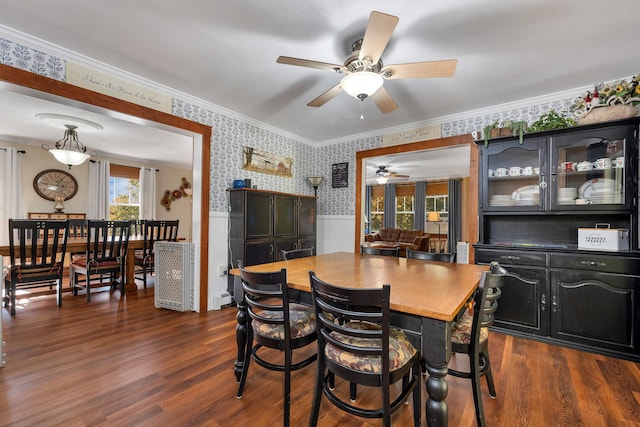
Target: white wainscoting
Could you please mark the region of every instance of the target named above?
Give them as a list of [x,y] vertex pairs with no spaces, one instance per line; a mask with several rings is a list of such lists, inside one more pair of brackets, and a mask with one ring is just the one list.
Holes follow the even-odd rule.
[[[209,284],[207,310],[218,310],[223,306],[231,303],[232,299],[227,290],[227,275],[219,276],[219,266],[228,266],[228,212],[209,212]],[[316,253],[321,254],[336,252],[353,252],[354,242],[355,216],[349,215],[340,216],[320,215],[317,219],[317,244]]]
[[208,256],[209,262],[209,282],[207,310],[218,310],[224,305],[229,304],[233,301],[230,295],[227,291],[227,285],[228,273],[223,276],[219,276],[219,266],[228,266],[228,220],[229,216],[227,212],[209,212],[209,252]]
[[316,219],[318,220],[317,229],[317,254],[323,254],[335,252],[354,252],[355,215],[321,215]]

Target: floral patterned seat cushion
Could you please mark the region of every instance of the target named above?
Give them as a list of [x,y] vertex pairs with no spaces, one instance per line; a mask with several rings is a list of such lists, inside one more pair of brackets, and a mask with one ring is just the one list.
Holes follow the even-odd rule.
[[[331,344],[327,344],[325,348],[325,357],[333,362],[354,370],[367,373],[379,374],[381,371],[381,358],[376,356],[367,356],[357,355],[337,348]],[[389,359],[391,371],[403,366],[410,361],[412,357],[416,354],[416,350],[408,340],[404,332],[398,329],[390,328],[389,347]],[[331,335],[335,337],[338,341],[361,347],[379,347],[381,339],[364,338],[360,338],[348,336],[333,331]],[[356,329],[379,329],[378,325],[373,324],[366,322],[349,322],[346,326]]]
[[[473,318],[473,315],[466,311],[465,312],[458,321],[454,324],[452,332],[452,342],[460,344],[470,344]],[[485,342],[488,338],[488,328],[481,328],[480,335],[480,343]]]
[[[311,334],[316,331],[316,322],[314,308],[304,305],[294,303],[289,305],[290,321],[290,333],[292,339],[303,337]],[[261,322],[254,319],[252,323],[255,333],[268,338],[284,340],[284,324],[272,324]],[[283,312],[279,311],[264,311],[259,314],[266,319],[283,319]]]

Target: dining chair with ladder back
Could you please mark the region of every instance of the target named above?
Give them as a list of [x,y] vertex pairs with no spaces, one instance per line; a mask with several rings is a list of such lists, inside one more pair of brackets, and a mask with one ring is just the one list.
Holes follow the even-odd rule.
[[[87,302],[90,302],[91,293],[92,277],[98,276],[101,284],[104,276],[109,276],[111,289],[114,290],[119,282],[121,290],[121,298],[125,293],[125,262],[130,230],[130,225],[129,221],[88,220],[87,227],[86,249],[84,255],[71,261],[69,272],[70,284],[73,290],[73,294],[77,295],[79,289],[85,288]],[[80,280],[79,276],[84,276],[84,281]]]
[[489,329],[494,320],[494,314],[498,307],[498,300],[501,295],[501,290],[510,274],[496,262],[492,262],[489,271],[483,273],[479,287],[475,290],[471,304],[473,308],[468,308],[456,322],[453,327],[452,334],[452,353],[459,353],[468,355],[469,365],[469,370],[463,371],[449,367],[448,374],[457,377],[471,379],[477,423],[478,427],[484,427],[485,423],[480,382],[481,377],[486,376],[490,397],[495,398],[496,394],[490,362],[488,345]]
[[10,305],[10,312],[12,316],[16,314],[16,294],[17,290],[56,285],[56,298],[58,307],[62,306],[62,278],[69,226],[68,220],[49,220],[9,219],[9,237],[10,265],[6,268],[4,306]]
[[177,237],[179,224],[179,220],[145,220],[143,228],[143,249],[135,252],[134,259],[134,275],[135,279],[141,279],[145,289],[147,286],[147,276],[154,273],[154,246],[155,242],[168,241],[173,242],[177,241]]
[[308,257],[315,255],[314,248],[302,248],[304,249],[284,250],[280,250],[281,258],[283,261],[290,260],[301,258]]
[[[317,425],[322,396],[326,396],[331,403],[349,414],[367,418],[382,418],[384,426],[390,426],[392,413],[398,410],[412,395],[414,426],[419,426],[421,419],[421,389],[420,384],[421,356],[401,330],[390,327],[390,284],[375,289],[347,288],[330,284],[316,277],[315,272],[309,272],[318,332],[318,358],[315,390],[309,426]],[[369,405],[356,405],[351,399],[334,390],[335,376],[351,383],[380,388],[381,405],[373,408]],[[402,388],[391,386],[402,380]]]
[[87,230],[87,219],[69,219],[69,239],[82,239],[86,238]]
[[131,220],[130,221],[130,237],[137,236],[143,236],[144,230],[144,225],[146,220],[142,219],[133,219]]
[[398,247],[373,247],[361,245],[361,254],[371,255],[375,255],[388,256],[398,257],[400,248]]
[[[316,327],[314,309],[309,306],[290,302],[286,269],[272,272],[253,272],[240,268],[240,275],[244,297],[244,301],[248,315],[247,324],[247,337],[244,362],[237,397],[242,399],[251,359],[264,368],[284,373],[284,407],[283,426],[290,426],[290,406],[291,372],[304,368],[316,360],[316,352],[295,363],[293,361],[293,350],[300,349],[316,342]],[[284,363],[274,363],[266,359],[260,350],[264,347],[283,351]]]
[[414,250],[408,248],[406,252],[406,258],[411,259],[420,259],[425,260],[446,262],[450,263],[454,263],[456,258],[456,252],[449,253],[443,252],[428,252],[424,251]]

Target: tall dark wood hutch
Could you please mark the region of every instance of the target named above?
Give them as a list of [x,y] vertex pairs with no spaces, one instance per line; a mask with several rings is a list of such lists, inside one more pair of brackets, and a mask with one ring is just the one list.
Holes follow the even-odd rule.
[[[517,138],[498,138],[487,142],[477,141],[480,152],[479,185],[479,241],[474,246],[476,263],[487,263],[496,260],[523,279],[512,279],[504,288],[494,324],[495,329],[580,349],[640,361],[640,259],[638,227],[638,128],[640,117],[618,121],[579,126],[554,131],[526,134],[522,145]],[[578,228],[593,228],[597,224],[606,224],[613,229],[629,229],[629,250],[578,250]]]
[[[230,268],[237,267],[240,261],[244,266],[280,261],[280,251],[307,248],[316,248],[316,234],[317,230],[316,213],[316,197],[261,190],[243,189],[229,189],[230,212],[229,229],[229,260]],[[233,292],[233,284],[230,279],[229,290]]]

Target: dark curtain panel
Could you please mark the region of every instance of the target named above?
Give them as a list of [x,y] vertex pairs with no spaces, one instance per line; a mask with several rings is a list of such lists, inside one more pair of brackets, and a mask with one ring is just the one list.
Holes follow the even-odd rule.
[[396,188],[394,184],[385,184],[384,203],[384,228],[395,228],[396,201]]
[[415,183],[414,218],[414,229],[419,230],[424,230],[425,225],[426,211],[426,187],[427,183],[423,181],[424,182],[417,182]]
[[369,225],[371,218],[371,204],[373,191],[373,187],[371,185],[367,185],[366,187],[365,198],[365,208],[364,212],[365,216],[365,233],[369,233]]
[[448,182],[448,213],[449,217],[448,226],[447,252],[452,252],[456,250],[457,243],[461,238],[461,220],[462,216],[461,207],[461,181],[456,179],[450,179]]

